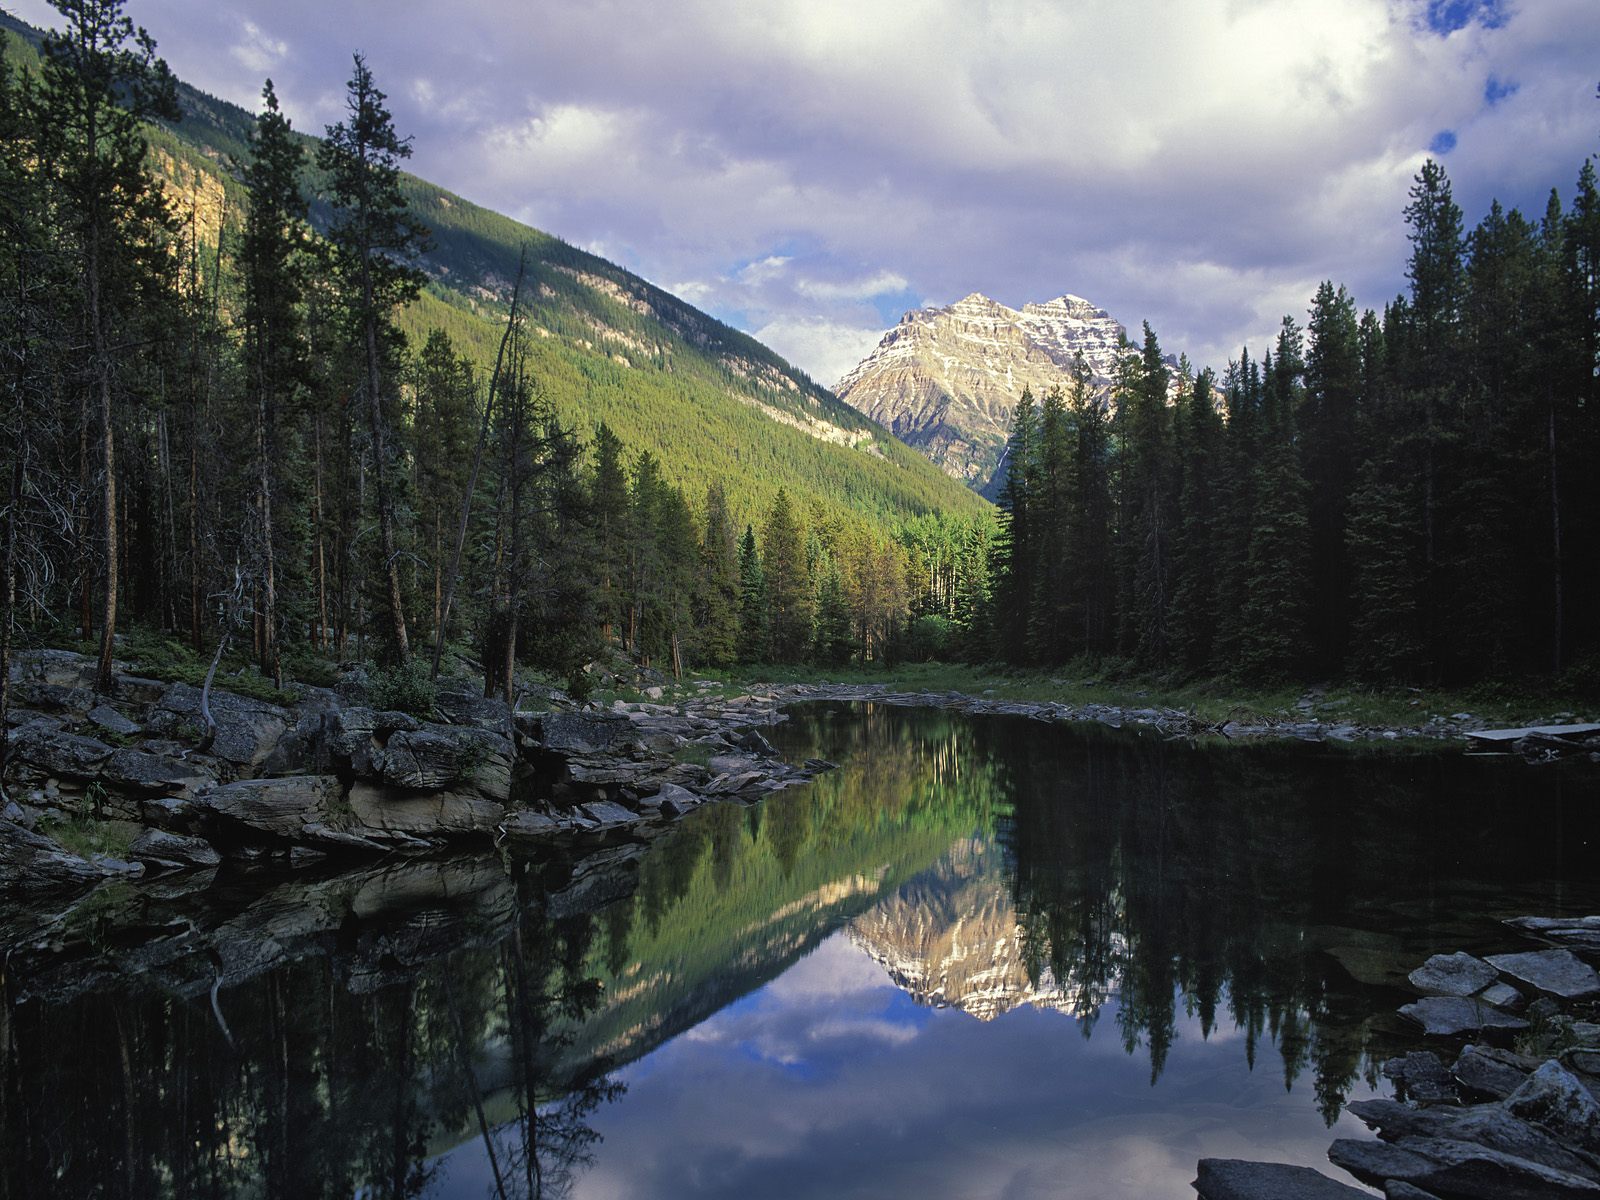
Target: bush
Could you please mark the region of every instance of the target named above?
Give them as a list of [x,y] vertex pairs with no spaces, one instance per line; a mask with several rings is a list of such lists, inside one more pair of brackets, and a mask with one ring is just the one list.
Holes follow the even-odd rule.
[[373,707],[382,710],[396,710],[420,717],[432,715],[437,697],[437,688],[430,676],[429,665],[419,658],[413,658],[406,664],[374,671],[371,676],[370,701]]

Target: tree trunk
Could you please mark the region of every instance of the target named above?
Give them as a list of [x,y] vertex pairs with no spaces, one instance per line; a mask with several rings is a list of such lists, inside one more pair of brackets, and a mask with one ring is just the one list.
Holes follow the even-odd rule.
[[110,693],[114,684],[112,667],[117,614],[119,551],[111,362],[101,303],[99,269],[99,229],[91,232],[86,273],[101,430],[102,514],[104,545],[104,591],[101,612],[101,635],[95,687],[97,692]]
[[257,416],[257,445],[259,464],[259,490],[258,501],[262,534],[262,586],[260,667],[272,678],[275,687],[282,687],[281,663],[276,636],[276,594],[274,536],[270,464],[269,409],[266,388],[262,385],[258,393]]
[[1555,407],[1552,400],[1548,412],[1548,445],[1551,505],[1553,614],[1552,659],[1552,670],[1556,675],[1562,671],[1564,660],[1564,588],[1563,584],[1561,503],[1558,475],[1558,449]]
[[381,550],[388,594],[394,654],[400,664],[408,662],[410,653],[399,570],[394,520],[388,482],[385,418],[382,411],[376,317],[370,277],[363,266],[363,287],[367,316],[365,327],[367,370],[368,413],[373,447]]

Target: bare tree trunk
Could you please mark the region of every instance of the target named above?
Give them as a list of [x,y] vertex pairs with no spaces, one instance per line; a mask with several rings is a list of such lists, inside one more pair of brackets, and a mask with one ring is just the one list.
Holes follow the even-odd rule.
[[197,654],[202,648],[202,637],[199,539],[198,534],[198,427],[195,399],[190,395],[190,423],[188,486],[188,523],[189,573],[189,611],[191,643]]
[[[22,496],[26,437],[24,433],[22,444],[17,447],[6,514],[4,541],[4,586],[5,618],[0,630],[0,801],[6,798],[4,782],[9,746],[9,727],[7,723],[10,701],[10,673],[16,603],[16,559],[17,524]],[[0,1004],[4,1004],[4,996],[0,994]]]
[[316,531],[314,568],[316,577],[318,624],[314,643],[325,653],[328,649],[329,619],[328,615],[325,529],[325,508],[323,482],[322,416],[319,410],[314,420],[314,522]]
[[268,435],[268,407],[266,389],[263,385],[258,392],[257,417],[257,443],[259,462],[259,504],[262,533],[263,570],[262,585],[260,664],[263,672],[270,675],[275,687],[282,687],[282,671],[276,636],[276,594],[274,536],[270,463],[270,439]]
[[117,616],[119,549],[111,360],[101,309],[99,269],[99,230],[91,232],[87,277],[101,429],[102,513],[104,544],[104,592],[101,613],[101,634],[95,686],[97,691],[108,694],[113,688],[113,655]]

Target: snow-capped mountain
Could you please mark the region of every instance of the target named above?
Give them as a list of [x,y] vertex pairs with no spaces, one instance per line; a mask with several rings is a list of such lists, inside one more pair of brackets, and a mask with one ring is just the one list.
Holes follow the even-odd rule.
[[976,292],[946,307],[912,310],[884,335],[877,347],[833,388],[836,394],[976,490],[985,491],[996,471],[1017,402],[1026,386],[1040,399],[1054,386],[1068,387],[1076,354],[1082,353],[1097,385],[1109,385],[1125,330],[1108,312],[1073,294],[1012,309]]

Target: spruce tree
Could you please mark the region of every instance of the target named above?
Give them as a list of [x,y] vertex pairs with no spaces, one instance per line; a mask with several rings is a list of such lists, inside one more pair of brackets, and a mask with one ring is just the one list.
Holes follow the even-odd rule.
[[762,564],[753,527],[747,524],[739,547],[739,585],[740,593],[738,658],[743,663],[750,664],[768,661],[768,610]]
[[1216,570],[1217,499],[1215,494],[1216,476],[1223,433],[1221,419],[1214,401],[1210,369],[1201,371],[1174,416],[1179,478],[1179,523],[1173,549],[1173,598],[1170,617],[1173,661],[1191,674],[1205,670],[1211,659],[1217,593]]
[[993,549],[995,646],[1006,662],[1024,662],[1028,651],[1029,620],[1034,592],[1034,566],[1037,549],[1035,540],[1033,495],[1037,469],[1038,415],[1030,388],[1025,387],[1013,416],[1011,431],[1002,461],[1003,481],[998,493],[999,531]]
[[318,150],[318,167],[327,174],[333,213],[328,232],[362,366],[363,397],[372,449],[382,571],[389,614],[389,651],[401,664],[409,659],[410,647],[400,569],[399,525],[393,471],[398,457],[391,433],[398,410],[396,399],[384,384],[386,368],[394,362],[403,339],[393,322],[393,310],[418,296],[425,276],[413,263],[427,245],[427,230],[411,215],[399,185],[400,163],[411,155],[410,139],[401,139],[363,57],[357,53],[346,96],[347,120],[326,128],[326,136]]
[[778,663],[795,663],[803,660],[812,642],[811,585],[805,558],[805,541],[786,490],[780,489],[770,510],[764,532],[762,548],[762,568],[768,613],[768,636],[771,661]]
[[696,649],[700,658],[711,667],[726,667],[736,661],[738,653],[739,611],[739,549],[725,491],[720,482],[713,482],[707,489],[703,538],[700,543]]

